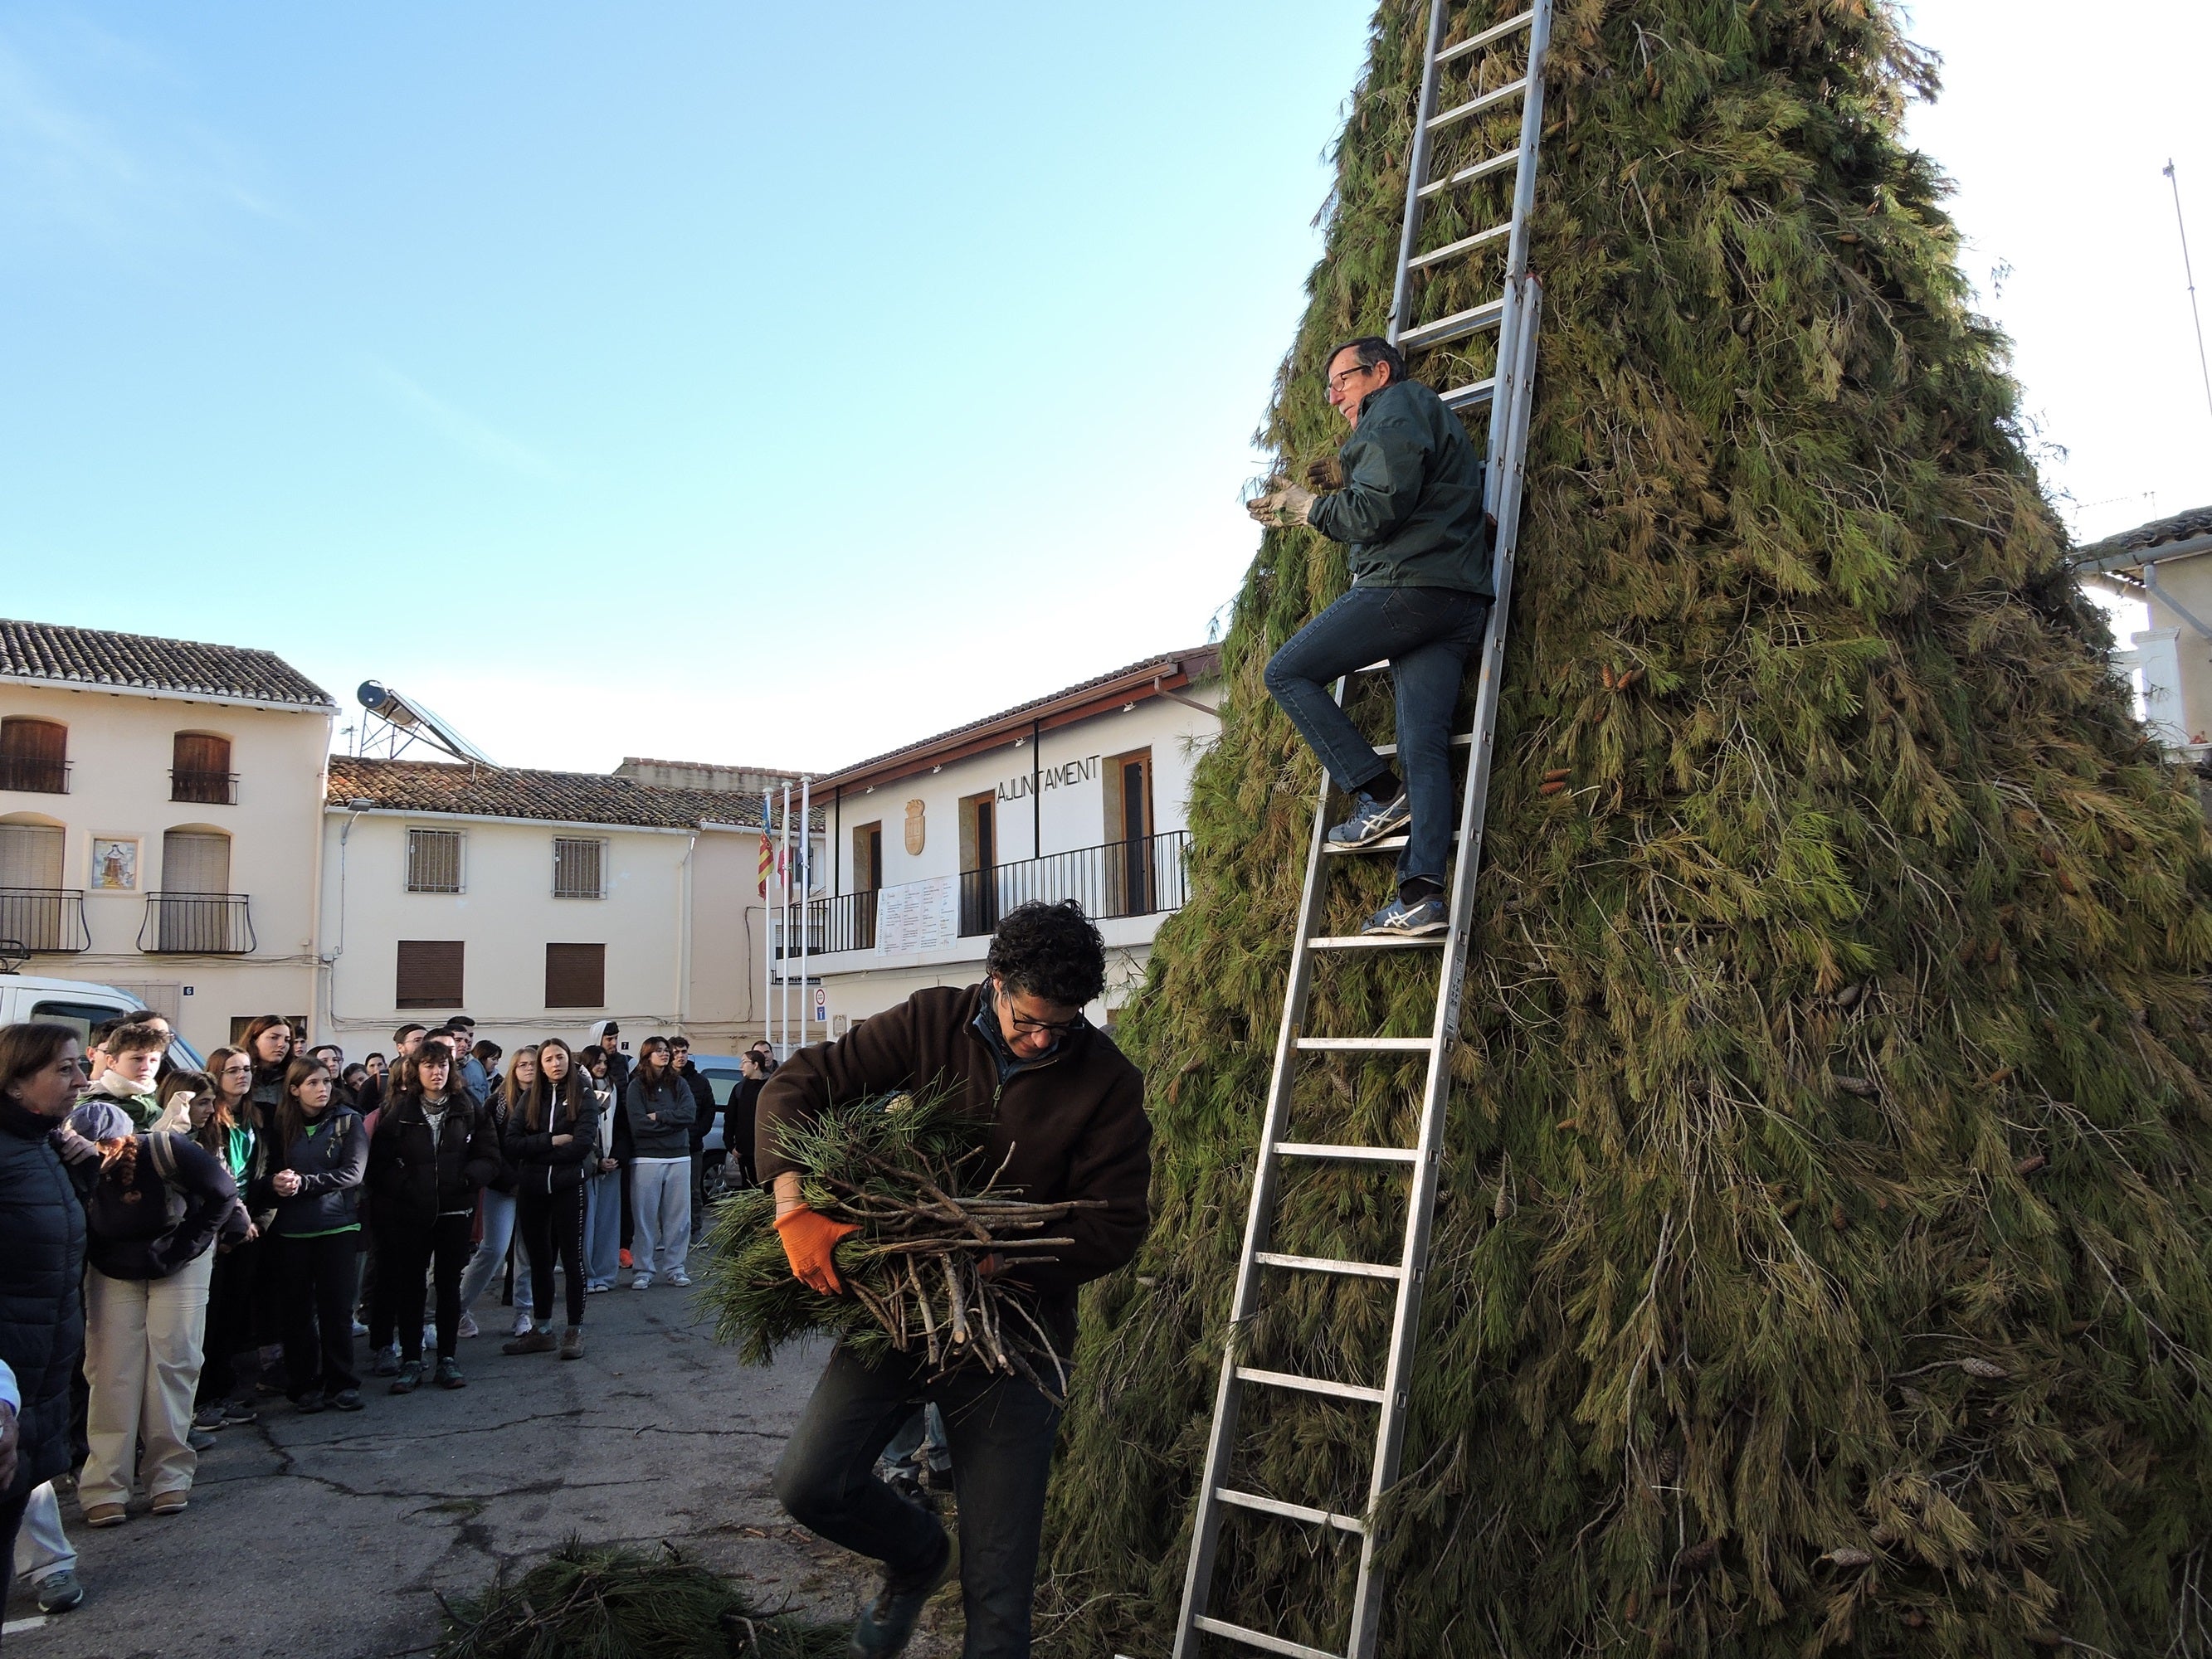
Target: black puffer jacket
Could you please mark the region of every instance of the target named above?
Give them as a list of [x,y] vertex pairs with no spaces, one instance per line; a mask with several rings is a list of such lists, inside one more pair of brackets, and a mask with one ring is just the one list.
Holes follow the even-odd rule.
[[368,1183],[377,1227],[428,1228],[439,1214],[471,1208],[481,1188],[501,1174],[500,1141],[489,1110],[477,1105],[465,1090],[456,1089],[447,1097],[447,1109],[434,1145],[422,1095],[408,1091],[381,1111],[369,1150]]
[[[138,1135],[134,1181],[124,1188],[103,1174],[86,1203],[90,1266],[112,1279],[150,1280],[166,1278],[204,1254],[221,1237],[228,1245],[243,1241],[250,1224],[233,1179],[219,1160],[184,1134],[158,1132]],[[174,1169],[174,1186],[162,1179],[162,1152]]]
[[70,1455],[70,1382],[81,1363],[86,1334],[81,1290],[87,1234],[79,1195],[47,1138],[56,1124],[0,1097],[0,1357],[14,1372],[21,1398],[18,1458],[14,1480],[0,1495],[14,1499],[67,1469]]
[[[519,1104],[507,1119],[503,1139],[505,1155],[519,1167],[517,1190],[544,1194],[576,1187],[584,1178],[587,1158],[597,1170],[599,1098],[589,1088],[580,1088],[575,1116],[568,1119],[565,1108],[554,1104],[547,1113],[548,1126],[534,1131],[530,1127],[528,1104]],[[552,1144],[556,1133],[571,1135],[568,1144],[556,1147]]]
[[[295,1237],[330,1231],[359,1224],[359,1198],[368,1161],[368,1133],[362,1116],[332,1105],[315,1121],[313,1133],[303,1133],[287,1152],[276,1152],[269,1161],[269,1177],[249,1198],[256,1209],[265,1202],[275,1206],[274,1234]],[[273,1174],[287,1168],[301,1176],[301,1190],[288,1199],[274,1194]]]

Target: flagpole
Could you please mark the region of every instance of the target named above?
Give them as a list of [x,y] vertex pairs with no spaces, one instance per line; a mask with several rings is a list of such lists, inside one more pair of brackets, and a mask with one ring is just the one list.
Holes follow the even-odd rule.
[[779,855],[779,884],[784,945],[782,959],[783,969],[779,981],[779,1060],[787,1058],[792,1050],[790,1012],[789,945],[791,876],[790,861],[791,837],[791,789],[787,781],[781,789],[781,843]]
[[771,840],[774,820],[774,800],[772,790],[763,788],[759,891],[763,901],[764,925],[763,931],[763,1036],[772,1047],[772,1019],[774,938],[772,877],[774,861]]
[[812,993],[809,975],[811,949],[811,777],[802,777],[799,818],[799,856],[800,933],[800,1048],[811,1042],[811,1012]]

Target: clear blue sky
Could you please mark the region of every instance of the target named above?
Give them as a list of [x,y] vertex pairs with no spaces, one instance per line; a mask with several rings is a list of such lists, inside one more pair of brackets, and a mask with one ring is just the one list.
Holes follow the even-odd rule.
[[[1334,130],[1364,50],[1365,6],[1336,0],[1127,0],[1115,7],[422,6],[92,6],[0,4],[0,614],[271,647],[342,696],[371,675],[416,694],[505,762],[600,769],[629,753],[829,768],[1204,635],[1255,544],[1235,496],[1255,464],[1248,442],[1300,307]],[[1923,0],[1915,29],[1948,57],[1953,95],[1915,129],[1963,183],[1960,209],[1992,308],[2021,338],[2021,368],[2090,532],[2212,499],[2212,451],[2160,165],[2176,154],[2212,276],[2212,131],[2195,114],[2212,8],[2125,0],[2088,17],[2047,1]]]

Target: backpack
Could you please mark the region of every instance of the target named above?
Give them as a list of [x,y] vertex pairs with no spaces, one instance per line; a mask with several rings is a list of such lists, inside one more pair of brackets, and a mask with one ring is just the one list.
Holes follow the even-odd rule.
[[189,1206],[180,1183],[173,1139],[167,1132],[146,1132],[137,1136],[140,1157],[149,1159],[161,1183],[165,1202],[160,1224],[153,1224],[148,1206],[131,1202],[102,1176],[96,1178],[85,1204],[87,1225],[94,1235],[112,1240],[149,1239],[170,1233],[184,1221]]

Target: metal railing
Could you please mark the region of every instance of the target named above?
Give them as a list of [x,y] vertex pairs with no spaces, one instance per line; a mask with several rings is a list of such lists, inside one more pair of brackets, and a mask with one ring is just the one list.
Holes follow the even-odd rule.
[[38,757],[0,757],[0,789],[21,792],[64,794],[70,793],[70,762]]
[[[1188,898],[1188,831],[1174,831],[961,873],[958,881],[959,935],[981,938],[994,932],[1000,917],[1021,902],[1076,899],[1096,921],[1164,913],[1181,908]],[[880,891],[863,891],[811,901],[804,908],[807,951],[811,956],[875,948]],[[776,955],[795,957],[799,953],[799,905],[776,916]]]
[[147,908],[137,948],[151,954],[245,955],[258,948],[245,895],[190,893],[156,893],[149,895]]
[[187,770],[172,770],[172,802],[205,804],[236,804],[238,776],[235,773]]
[[0,945],[13,944],[25,951],[41,953],[80,953],[90,949],[83,908],[83,892],[80,890],[0,888]]

